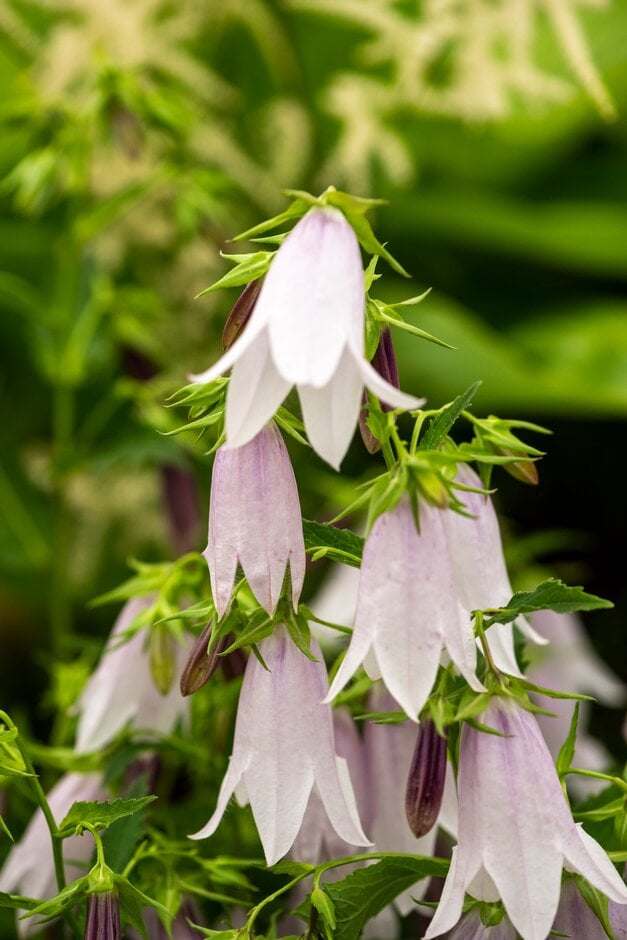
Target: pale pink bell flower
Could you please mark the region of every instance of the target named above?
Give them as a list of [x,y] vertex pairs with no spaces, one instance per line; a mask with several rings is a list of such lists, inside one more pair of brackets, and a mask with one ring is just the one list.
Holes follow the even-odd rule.
[[471,619],[457,599],[446,537],[442,520],[444,512],[422,501],[419,507],[419,532],[407,497],[403,497],[395,508],[379,516],[365,542],[354,630],[348,650],[332,684],[326,701],[332,701],[364,661],[369,675],[382,677],[386,688],[411,719],[416,720],[432,689],[442,653],[446,650],[459,671],[474,690],[482,692],[483,686],[476,676],[476,647]]
[[148,652],[146,648],[146,630],[140,630],[124,643],[121,637],[140,613],[151,605],[152,597],[138,597],[127,602],[117,618],[99,663],[82,693],[76,707],[79,716],[75,748],[79,754],[100,749],[110,742],[125,726],[130,725],[136,730],[168,734],[188,713],[188,702],[180,695],[178,678],[189,649],[177,645],[175,649],[177,676],[167,694],[163,695],[156,687],[151,673]]
[[[0,872],[0,892],[16,893],[42,901],[54,897],[58,891],[49,829],[40,808],[37,808],[21,839],[12,847]],[[104,791],[100,774],[66,773],[46,795],[57,825],[61,822],[75,801],[107,800],[107,796]],[[72,836],[63,841],[64,869],[67,883],[85,874],[94,849],[94,838],[88,831],[79,836]],[[22,938],[39,931],[36,917],[18,921],[18,931]]]
[[264,668],[255,656],[249,657],[239,699],[232,756],[219,793],[216,810],[206,825],[190,838],[206,838],[215,832],[233,794],[250,803],[268,865],[274,864],[290,850],[300,830],[312,790],[315,787],[334,830],[341,839],[352,845],[370,845],[359,821],[354,794],[345,762],[338,761],[334,741],[332,714],[329,706],[321,704],[328,687],[325,667],[317,644],[312,640],[311,650],[319,661],[313,663],[294,645],[283,626],[259,643],[259,651],[268,668]]
[[275,612],[289,567],[292,599],[295,608],[298,603],[305,574],[305,552],[300,505],[295,477],[284,441],[276,425],[271,421],[249,442],[238,448],[219,447],[214,463],[209,514],[208,546],[203,553],[208,564],[214,601],[219,618],[223,617],[229,606],[238,564],[240,565],[257,600],[270,616]]
[[252,313],[241,335],[213,367],[191,379],[198,383],[210,382],[232,367],[226,403],[226,434],[228,447],[239,447],[249,442],[270,420],[294,384],[298,389],[303,418],[311,445],[320,456],[337,469],[349,445],[358,420],[364,386],[389,406],[407,409],[418,408],[423,401],[404,394],[384,380],[364,357],[365,284],[360,248],[352,227],[338,208],[315,208],[306,213],[279,247],[263,283]]
[[501,898],[511,922],[524,940],[544,940],[549,934],[558,908],[563,867],[580,874],[612,900],[627,904],[627,889],[601,846],[574,822],[551,757],[534,716],[507,699],[493,699],[488,708],[478,719],[483,724],[498,731],[498,735],[479,731],[466,724],[462,731],[458,772],[459,834],[439,906],[424,937],[439,937],[455,926],[461,915],[466,890],[480,900],[494,901]]

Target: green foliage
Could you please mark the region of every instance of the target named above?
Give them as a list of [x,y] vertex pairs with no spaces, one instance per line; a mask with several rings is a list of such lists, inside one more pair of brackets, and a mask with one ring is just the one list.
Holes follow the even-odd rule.
[[520,615],[548,609],[561,613],[612,608],[613,604],[609,601],[587,593],[580,587],[566,585],[558,579],[550,578],[537,586],[533,591],[519,592],[513,596],[506,606],[496,611],[489,611],[490,616],[486,621],[486,627],[495,622],[508,623],[513,621]]
[[80,832],[84,829],[102,829],[127,816],[131,816],[140,811],[155,800],[157,796],[151,795],[139,798],[125,799],[119,799],[112,802],[75,802],[60,824],[59,829],[61,833],[69,835]]

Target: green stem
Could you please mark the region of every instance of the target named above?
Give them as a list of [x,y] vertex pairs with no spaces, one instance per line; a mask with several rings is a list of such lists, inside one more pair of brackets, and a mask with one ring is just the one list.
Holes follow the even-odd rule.
[[483,622],[484,611],[480,610],[473,611],[475,622],[475,628],[481,644],[483,653],[489,668],[497,678],[500,678],[501,674],[492,657],[485,633]]
[[37,803],[43,814],[51,837],[55,874],[59,891],[66,887],[66,882],[63,861],[62,843],[59,837],[59,830],[48,801],[27,751],[21,741],[18,729],[12,720],[4,711],[0,711],[0,721],[4,722],[10,730],[15,730],[17,734],[15,741],[27,771],[32,776],[28,778],[33,788]]

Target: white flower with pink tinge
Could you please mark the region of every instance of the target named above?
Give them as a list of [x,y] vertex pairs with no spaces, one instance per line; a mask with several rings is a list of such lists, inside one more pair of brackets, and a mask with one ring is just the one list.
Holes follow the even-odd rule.
[[298,604],[305,573],[305,550],[300,506],[296,482],[285,444],[277,426],[271,421],[249,443],[237,448],[219,447],[213,467],[209,520],[208,544],[204,554],[208,564],[214,601],[219,618],[225,614],[229,606],[238,564],[242,567],[253,594],[269,615],[274,613],[282,591],[286,570],[289,565],[292,597],[294,606]]
[[311,208],[295,227],[276,252],[244,332],[212,368],[190,378],[197,383],[208,383],[232,368],[226,403],[226,435],[228,448],[246,445],[270,420],[293,386],[297,387],[308,437],[315,452],[337,469],[349,445],[358,420],[364,386],[389,406],[407,409],[418,408],[424,401],[408,396],[385,381],[364,358],[365,284],[360,248],[352,227],[338,208]]
[[326,700],[332,701],[364,661],[368,672],[375,678],[381,677],[387,689],[414,722],[433,688],[442,652],[446,650],[459,671],[474,690],[482,692],[483,686],[476,676],[476,647],[471,619],[457,599],[441,511],[422,501],[419,507],[420,532],[418,532],[408,498],[404,496],[395,508],[381,515],[375,523],[364,547],[354,630],[347,653],[336,675]]
[[[79,715],[75,748],[77,752],[84,753],[105,747],[127,724],[138,730],[168,734],[188,713],[188,703],[180,694],[178,681],[174,682],[167,694],[161,694],[156,687],[151,673],[148,653],[145,648],[146,630],[140,630],[124,643],[121,637],[141,612],[151,605],[152,597],[146,596],[129,600],[122,609],[115,623],[100,661],[82,693],[76,708]],[[177,665],[181,665],[188,652],[182,645],[175,650]]]
[[627,888],[600,845],[574,822],[551,757],[534,716],[507,699],[493,699],[478,721],[497,731],[498,736],[464,725],[461,738],[458,777],[459,834],[439,906],[425,936],[429,939],[443,935],[456,924],[461,915],[466,891],[480,900],[495,901],[501,898],[511,922],[524,940],[544,940],[549,934],[558,908],[563,867],[580,874],[610,899],[623,904],[627,903]]
[[268,864],[274,864],[289,851],[299,833],[312,791],[315,787],[331,824],[339,837],[351,845],[371,845],[361,827],[346,762],[336,756],[331,708],[320,703],[328,689],[325,667],[317,644],[312,640],[311,650],[319,661],[312,662],[293,643],[281,625],[272,635],[259,643],[259,650],[267,669],[252,654],[248,661],[239,700],[232,756],[220,789],[216,810],[206,825],[190,838],[199,839],[209,837],[218,828],[232,794],[249,801]]

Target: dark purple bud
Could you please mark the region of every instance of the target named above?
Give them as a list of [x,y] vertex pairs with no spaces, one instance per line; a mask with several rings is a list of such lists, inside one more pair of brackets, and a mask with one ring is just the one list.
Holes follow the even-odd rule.
[[158,371],[154,364],[143,353],[132,347],[128,346],[122,346],[121,353],[124,371],[132,378],[140,382],[149,381],[157,375]]
[[441,806],[444,788],[446,767],[447,749],[446,739],[440,736],[431,720],[426,719],[420,722],[415,749],[408,776],[405,800],[405,806],[408,823],[415,836],[419,838],[429,832],[436,822]]
[[[230,680],[238,678],[244,674],[247,662],[247,656],[242,648],[238,648],[222,658],[222,669],[225,679]],[[232,642],[234,638],[231,636],[228,642]]]
[[200,533],[200,503],[196,479],[189,471],[174,465],[166,465],[161,468],[161,475],[168,526],[173,547],[177,554],[183,554],[194,549],[197,545]]
[[[371,363],[374,369],[390,384],[396,388],[400,388],[398,369],[391,334],[388,327],[383,327],[377,347]],[[359,426],[362,439],[365,446],[369,453],[376,453],[381,449],[381,444],[371,431],[367,424],[368,411],[366,406],[367,402],[367,395],[364,391],[363,404],[359,418]],[[381,403],[383,411],[391,410],[388,405]]]
[[220,638],[209,653],[208,646],[214,621],[210,621],[203,630],[194,645],[182,672],[180,682],[180,688],[182,696],[188,696],[199,690],[212,676],[220,663],[221,658],[219,654],[227,647],[229,639],[225,636]]
[[224,327],[222,337],[223,350],[227,350],[238,338],[246,325],[251,315],[262,286],[264,278],[262,277],[249,283],[241,293],[230,312]]
[[121,936],[120,915],[119,904],[117,895],[111,891],[89,894],[87,916],[84,935],[84,940],[120,940]]
[[[400,388],[400,384],[397,364],[392,339],[391,333],[388,327],[383,327],[378,345],[371,363],[377,372],[390,384],[396,388]],[[388,405],[383,405],[384,410],[389,410]]]

